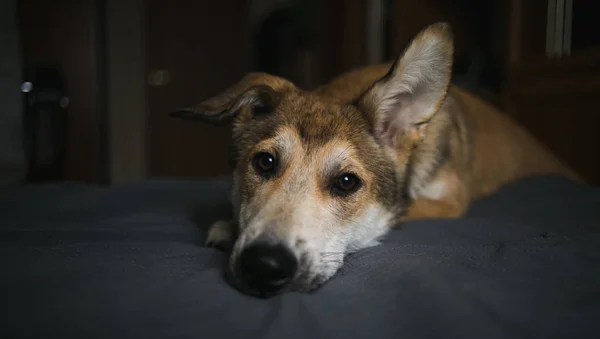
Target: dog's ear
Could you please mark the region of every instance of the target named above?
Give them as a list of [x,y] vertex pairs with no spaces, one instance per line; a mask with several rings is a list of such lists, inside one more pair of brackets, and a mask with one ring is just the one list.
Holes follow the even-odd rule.
[[234,120],[243,121],[251,119],[258,113],[271,110],[276,107],[283,93],[296,87],[292,83],[282,78],[264,73],[255,72],[248,74],[234,85],[226,89],[220,93],[197,105],[169,113],[169,116],[186,120],[191,120],[204,122],[217,125],[227,124]]
[[428,123],[437,111],[444,100],[450,85],[453,57],[453,36],[449,25],[445,23],[436,23],[422,30],[410,43],[385,76],[376,82],[362,95],[357,104],[372,120],[376,137],[386,146],[395,147],[407,137],[414,141],[422,140]]

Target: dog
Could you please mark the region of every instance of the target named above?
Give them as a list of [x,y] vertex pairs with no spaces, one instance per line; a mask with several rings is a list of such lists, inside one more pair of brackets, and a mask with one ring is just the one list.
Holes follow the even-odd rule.
[[231,282],[244,293],[268,297],[288,291],[310,292],[327,282],[342,266],[346,255],[377,244],[392,228],[411,220],[434,218],[458,218],[464,215],[472,200],[491,194],[506,184],[527,176],[543,174],[555,174],[581,181],[578,175],[564,164],[523,128],[495,108],[466,91],[451,84],[454,48],[452,30],[446,22],[429,25],[415,36],[400,56],[392,63],[368,66],[348,72],[311,92],[300,89],[286,79],[263,73],[249,73],[237,83],[198,105],[169,113],[172,117],[214,124],[232,124],[231,160],[233,169],[232,190],[233,219],[215,222],[208,231],[207,246],[231,246],[227,272]]

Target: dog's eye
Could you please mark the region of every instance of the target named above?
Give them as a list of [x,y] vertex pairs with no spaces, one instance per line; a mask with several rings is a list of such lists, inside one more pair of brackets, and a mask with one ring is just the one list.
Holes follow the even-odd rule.
[[263,176],[269,176],[275,171],[276,165],[276,160],[274,156],[269,153],[265,152],[260,152],[255,155],[253,159],[253,165],[257,172]]
[[348,173],[344,173],[338,177],[334,183],[333,188],[333,193],[337,195],[344,196],[348,195],[357,191],[361,184],[360,179],[356,175]]

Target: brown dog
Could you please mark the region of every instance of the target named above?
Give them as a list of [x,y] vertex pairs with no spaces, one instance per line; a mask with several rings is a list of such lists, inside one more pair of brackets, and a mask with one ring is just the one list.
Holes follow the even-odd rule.
[[312,92],[303,91],[284,79],[266,74],[252,73],[227,90],[195,107],[172,113],[175,117],[212,123],[233,123],[233,139],[232,162],[234,166],[232,196],[235,220],[217,222],[210,230],[207,243],[217,245],[233,242],[229,273],[236,285],[249,293],[268,295],[287,290],[308,291],[319,286],[333,276],[342,264],[345,254],[378,244],[378,240],[401,221],[423,218],[457,218],[465,213],[471,200],[492,193],[502,185],[523,177],[538,174],[561,174],[579,181],[577,176],[523,129],[492,107],[468,93],[450,85],[453,56],[453,38],[448,24],[438,23],[423,30],[393,64],[375,65],[347,73]]

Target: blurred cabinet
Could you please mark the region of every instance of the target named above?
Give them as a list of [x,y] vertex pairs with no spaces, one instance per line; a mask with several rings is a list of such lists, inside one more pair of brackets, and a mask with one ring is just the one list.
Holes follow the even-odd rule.
[[600,95],[600,41],[594,19],[595,11],[593,6],[596,1],[590,0],[511,0],[508,20],[509,26],[507,72],[504,96],[507,113],[520,122],[590,182],[596,185],[600,184],[600,110],[597,99]]
[[[22,63],[26,68],[48,67],[56,67],[64,76],[69,95],[69,109],[66,132],[61,136],[66,142],[64,172],[60,171],[56,178],[93,183],[104,183],[107,179],[107,161],[108,157],[106,148],[105,93],[103,47],[105,23],[103,18],[104,2],[89,0],[59,0],[55,1],[35,0],[18,0],[18,16],[20,35]],[[18,88],[15,83],[15,94]]]
[[229,172],[227,158],[230,135],[230,127],[220,127],[168,118],[168,112],[199,103],[237,81],[249,70],[249,54],[245,29],[245,2],[232,0],[214,1],[175,0],[170,1],[148,0],[146,4],[146,89],[148,117],[147,152],[150,177],[172,177],[205,178],[224,175]]

